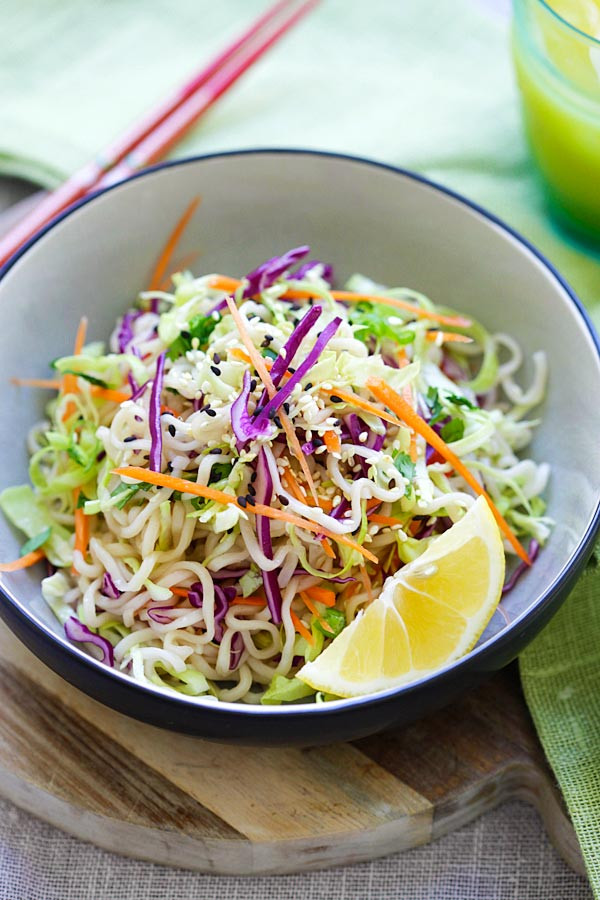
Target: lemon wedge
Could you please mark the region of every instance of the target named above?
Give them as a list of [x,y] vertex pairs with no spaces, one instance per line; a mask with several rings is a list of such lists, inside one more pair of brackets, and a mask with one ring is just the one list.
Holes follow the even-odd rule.
[[505,557],[499,529],[485,499],[480,496],[460,521],[436,539],[420,557],[387,579],[379,596],[312,662],[307,663],[296,676],[314,689],[346,697],[375,693],[412,681],[442,667],[467,653],[477,642],[497,606],[504,581]]

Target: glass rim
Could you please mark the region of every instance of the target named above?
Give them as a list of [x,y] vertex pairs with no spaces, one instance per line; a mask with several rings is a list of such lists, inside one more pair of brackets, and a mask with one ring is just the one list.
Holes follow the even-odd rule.
[[570,31],[582,37],[588,41],[593,45],[600,47],[600,38],[597,38],[587,33],[571,23],[550,6],[549,2],[546,0],[537,0],[537,2],[549,12],[557,21],[563,25]]

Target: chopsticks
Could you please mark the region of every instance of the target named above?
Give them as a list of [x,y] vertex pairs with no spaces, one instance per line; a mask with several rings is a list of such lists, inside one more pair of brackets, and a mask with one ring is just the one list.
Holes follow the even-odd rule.
[[143,167],[158,161],[221,96],[276,42],[319,2],[319,0],[278,0],[238,38],[204,68],[145,115],[94,159],[87,163],[44,199],[0,240],[0,266],[39,229],[67,207],[91,191],[117,182]]

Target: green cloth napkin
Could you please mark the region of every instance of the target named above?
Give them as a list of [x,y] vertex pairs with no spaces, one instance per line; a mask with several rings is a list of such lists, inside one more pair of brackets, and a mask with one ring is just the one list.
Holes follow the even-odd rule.
[[[533,241],[568,278],[600,326],[600,268],[597,257],[583,251],[551,224],[523,136],[509,50],[507,0],[415,0],[399,3],[388,0],[323,0],[322,4],[242,79],[177,149],[177,156],[250,146],[294,146],[326,149],[368,156],[420,171],[486,206]],[[143,0],[6,0],[1,11],[5,38],[0,56],[0,172],[25,176],[47,186],[54,186],[214,53],[267,5],[268,0]],[[600,898],[600,607],[594,602],[599,574],[590,571],[545,632],[522,657],[522,678],[535,722],[573,817],[596,894]]]

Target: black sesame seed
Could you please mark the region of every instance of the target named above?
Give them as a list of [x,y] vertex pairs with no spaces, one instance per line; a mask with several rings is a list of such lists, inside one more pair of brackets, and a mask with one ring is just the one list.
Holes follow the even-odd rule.
[[312,439],[312,441],[313,447],[318,448],[324,445],[324,440],[318,437],[316,437]]
[[238,497],[238,504],[243,508],[245,508],[247,504],[247,501],[245,497],[241,496],[242,497]]
[[129,436],[124,438],[124,442],[127,443],[133,441],[137,439],[136,436]]
[[190,332],[186,330],[181,332],[181,337],[185,340],[191,340],[192,336]]
[[305,388],[303,388],[307,391],[310,390],[313,386],[314,385],[310,382],[308,382],[305,386]]
[[221,362],[221,358],[219,354],[218,353],[214,353],[213,356],[213,361],[215,364],[219,364]]
[[297,370],[293,367],[288,367],[287,371],[292,374],[294,374],[296,371]]
[[267,343],[271,343],[274,339],[274,336],[270,335],[271,334],[266,334],[265,337],[265,341],[267,341]]
[[272,408],[269,412],[268,417],[272,420],[275,418],[276,414],[276,409]]
[[221,369],[214,365],[210,367],[212,372],[217,376],[221,376]]
[[283,408],[286,414],[289,414],[290,410],[290,404],[284,401]]
[[283,428],[282,423],[279,417],[278,415],[274,416],[273,421],[277,428]]
[[261,414],[264,410],[264,405],[260,405],[256,407],[255,411],[255,415],[257,415]]
[[234,527],[227,529],[227,534],[232,534],[234,529],[232,528]]
[[174,425],[173,424],[169,424],[168,429],[170,435],[174,437],[176,433],[176,429]]
[[250,392],[254,392],[256,390],[257,386],[257,381],[256,379],[252,379],[250,383]]
[[205,409],[205,412],[211,417],[216,417],[217,414],[215,410],[211,409]]
[[249,495],[246,495],[245,499],[248,505],[253,506],[256,504],[255,498],[251,496],[253,495],[247,494]]
[[253,483],[256,481],[257,477],[257,472],[253,472],[250,478],[251,483]]
[[283,495],[278,495],[278,499],[280,503],[284,506],[290,505],[289,504],[289,500]]
[[249,484],[248,487],[248,492],[252,497],[256,496],[256,489],[253,484]]
[[330,398],[331,402],[336,403],[341,403],[343,402],[342,398],[336,395],[331,395]]
[[209,451],[209,453],[215,455],[219,455],[223,453],[222,448],[211,448]]

